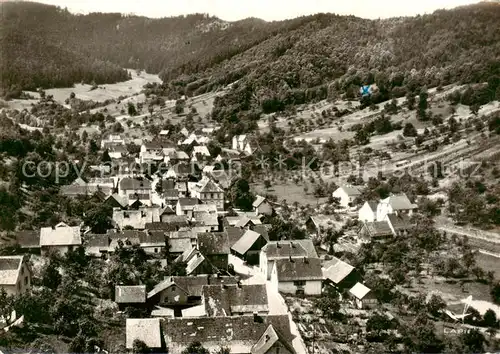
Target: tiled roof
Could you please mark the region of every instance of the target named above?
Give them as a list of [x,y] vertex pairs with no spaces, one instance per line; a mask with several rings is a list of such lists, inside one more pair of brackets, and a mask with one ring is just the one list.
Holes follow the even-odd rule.
[[229,239],[226,232],[214,232],[208,233],[198,233],[198,244],[200,252],[205,255],[228,254],[230,253]]
[[248,313],[268,311],[268,302],[266,284],[258,284],[256,285],[215,285],[203,286],[202,295],[205,306],[205,310],[208,316],[215,317],[223,317],[242,312]]
[[81,245],[80,227],[78,226],[71,227],[63,223],[59,223],[55,228],[47,227],[41,228],[40,233],[40,246],[72,246]]
[[290,353],[295,354],[295,350],[291,344],[284,336],[271,325],[270,324],[259,340],[251,349],[251,354],[264,354],[268,353],[271,348],[278,342],[282,344]]
[[393,234],[391,229],[387,221],[376,221],[372,222],[365,222],[364,227],[369,236],[371,237],[388,236]]
[[178,202],[182,209],[193,209],[194,205],[199,204],[199,199],[197,198],[179,198]]
[[232,227],[234,226],[228,226],[230,227],[226,227],[225,230],[228,235],[229,243],[230,246],[233,246],[241,237],[244,234],[245,230],[240,228]]
[[166,239],[165,232],[162,230],[149,230],[146,232],[139,233],[139,237],[140,243],[142,246],[149,245],[159,245],[164,246],[165,244],[165,237]]
[[373,201],[368,201],[366,202],[372,211],[374,212],[378,211],[377,210],[378,203],[379,202],[371,200]]
[[120,190],[128,190],[147,189],[151,189],[151,183],[148,179],[144,178],[140,180],[139,179],[126,177],[120,181]]
[[40,233],[37,231],[23,230],[25,231],[20,231],[16,233],[16,243],[22,248],[36,248],[40,247]]
[[307,252],[302,245],[295,241],[271,241],[264,246],[261,251],[266,253],[267,259],[270,260],[282,258],[295,257],[307,257],[309,256]]
[[338,284],[350,274],[354,269],[354,267],[347,263],[333,256],[333,259],[324,263],[323,269],[324,279],[328,279],[334,283],[334,284]]
[[356,186],[341,186],[343,187],[339,187],[344,190],[345,193],[349,196],[357,196],[361,195],[361,190]]
[[395,214],[388,214],[387,217],[388,222],[389,222],[396,231],[408,230],[413,226],[408,216],[404,214],[397,215]]
[[15,285],[17,282],[22,265],[23,261],[23,256],[0,256],[0,285]]
[[277,272],[278,281],[287,281],[310,280],[322,280],[323,276],[321,265],[321,260],[317,258],[300,258],[290,259],[281,259],[275,260],[275,265]]
[[128,318],[126,321],[126,349],[132,349],[134,340],[139,340],[143,342],[150,348],[161,348],[161,337],[160,320],[159,318],[139,319],[132,319]]
[[183,318],[176,318],[166,319],[163,323],[165,338],[171,352],[180,352],[192,342],[194,338],[201,343],[206,348],[210,350],[215,350],[223,346],[228,346],[232,352],[245,353],[250,353],[251,349],[260,339],[270,325],[282,334],[284,339],[287,343],[291,343],[294,337],[291,333],[290,326],[290,321],[288,315],[270,315],[268,316],[256,316],[217,317]]
[[392,208],[394,210],[406,210],[413,209],[417,208],[417,206],[411,202],[408,198],[405,193],[402,193],[398,194],[393,194],[391,195],[387,198],[381,201],[381,203],[389,204]]
[[220,285],[225,284],[229,285],[233,284],[237,284],[237,278],[230,276],[222,276],[202,275],[197,276],[173,276],[166,279],[155,286],[153,290],[148,293],[148,298],[150,298],[174,284],[182,289],[191,296],[201,296],[203,286],[210,285]]
[[201,188],[200,191],[200,193],[220,193],[224,190],[213,181],[209,179]]
[[115,287],[115,303],[145,303],[146,299],[146,285],[127,286],[119,285]]
[[256,232],[262,235],[266,241],[269,241],[268,230],[269,229],[265,226],[267,225],[256,225],[251,229]]
[[233,250],[239,254],[244,255],[254,244],[261,236],[260,234],[256,232],[251,230],[247,230],[243,235],[231,248]]
[[170,247],[169,251],[172,253],[182,253],[187,250],[192,248],[191,238],[169,238],[168,242]]
[[217,215],[205,213],[195,216],[197,226],[198,225],[211,226],[218,226],[219,224],[218,218]]

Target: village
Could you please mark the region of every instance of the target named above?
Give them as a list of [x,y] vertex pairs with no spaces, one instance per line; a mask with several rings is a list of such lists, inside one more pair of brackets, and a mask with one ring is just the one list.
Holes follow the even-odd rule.
[[[380,289],[372,289],[365,283],[362,271],[352,264],[333,255],[356,252],[367,245],[384,245],[392,240],[410,235],[417,224],[418,206],[404,193],[395,193],[382,200],[362,200],[362,187],[346,183],[338,187],[329,198],[337,212],[325,214],[317,213],[296,226],[306,235],[295,240],[291,234],[285,237],[270,237],[275,221],[283,211],[283,205],[265,196],[255,195],[248,210],[227,207],[228,194],[239,176],[230,168],[242,164],[254,151],[245,135],[234,136],[231,147],[223,148],[214,159],[207,147],[217,126],[190,133],[185,127],[180,131],[182,139],[173,142],[167,130],[163,130],[151,140],[143,142],[136,156],[128,155],[125,138],[113,133],[101,141],[101,150],[109,156],[109,161],[95,169],[101,175],[84,180],[81,176],[62,188],[59,193],[69,198],[87,197],[112,209],[111,228],[95,234],[88,225],[60,223],[37,231],[19,231],[10,243],[20,255],[0,257],[0,287],[9,295],[20,296],[31,288],[33,270],[54,257],[63,257],[83,251],[86,257],[105,260],[126,249],[140,250],[156,268],[179,267],[177,275],[168,275],[158,283],[138,284],[116,283],[111,285],[116,314],[124,318],[123,336],[125,349],[137,352],[137,348],[157,352],[164,350],[174,354],[198,344],[211,351],[227,349],[229,353],[290,353],[325,352],[346,345],[332,331],[328,321],[349,313],[362,318],[373,316],[396,317],[380,302]],[[306,308],[327,299],[319,323],[309,322]],[[14,313],[4,325],[8,328],[23,323],[23,313]],[[457,329],[457,316],[452,314],[447,328]],[[133,164],[149,167],[146,172],[133,170]],[[117,172],[104,178],[102,173],[106,168]],[[340,236],[326,242],[335,231]],[[360,345],[355,339],[351,344]]]

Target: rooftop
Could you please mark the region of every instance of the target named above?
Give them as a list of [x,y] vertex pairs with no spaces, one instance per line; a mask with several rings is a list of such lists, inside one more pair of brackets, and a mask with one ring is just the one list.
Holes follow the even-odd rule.
[[317,258],[309,258],[303,257],[305,258],[288,259],[290,258],[283,259],[279,259],[275,261],[275,266],[277,271],[277,275],[278,281],[287,281],[310,280],[323,280],[323,275],[321,267],[321,260]]
[[261,312],[268,311],[268,302],[266,284],[258,284],[256,285],[211,285],[203,286],[202,295],[205,305],[205,310],[208,316],[215,317],[228,316],[242,312],[246,313]]
[[40,229],[40,246],[72,246],[81,245],[80,227],[78,226],[71,227],[64,223],[60,223],[53,228],[51,227],[45,227]]
[[358,299],[361,300],[368,294],[371,290],[363,284],[358,282],[349,290],[349,294],[350,293]]
[[208,285],[237,284],[237,278],[230,276],[222,276],[202,275],[197,276],[173,276],[169,277],[155,286],[147,295],[149,299],[174,284],[185,291],[192,296],[202,296],[202,287]]
[[334,284],[338,284],[350,274],[354,269],[354,267],[347,263],[333,256],[333,259],[324,263],[323,268],[324,279],[328,279],[334,283]]
[[22,265],[23,260],[23,256],[0,256],[0,285],[16,285],[18,278]]
[[198,233],[198,245],[200,252],[204,255],[229,254],[230,252],[229,238],[226,232],[209,232],[205,233]]
[[140,340],[146,344],[150,348],[161,348],[161,337],[160,320],[159,318],[139,319],[132,319],[128,318],[126,321],[126,349],[132,349],[134,340]]
[[247,230],[242,236],[231,248],[233,250],[238,253],[238,254],[243,255],[249,250],[260,237],[263,237],[258,233],[256,232],[251,230]]
[[127,286],[119,285],[115,287],[115,303],[145,303],[146,299],[146,285]]
[[388,197],[388,198],[381,200],[381,203],[389,204],[392,208],[394,210],[403,210],[416,209],[417,205],[413,204],[409,199],[405,193],[401,193],[399,194],[393,194]]

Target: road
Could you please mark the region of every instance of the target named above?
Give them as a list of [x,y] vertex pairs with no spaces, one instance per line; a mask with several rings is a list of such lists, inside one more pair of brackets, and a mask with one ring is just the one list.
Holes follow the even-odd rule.
[[284,299],[277,290],[271,283],[272,282],[266,280],[264,275],[256,268],[247,266],[241,259],[229,254],[229,263],[234,265],[235,272],[240,274],[250,276],[241,282],[246,285],[257,284],[266,284],[266,288],[268,297],[269,315],[281,315],[285,314],[289,316],[291,332],[295,337],[292,344],[297,354],[307,354],[307,348],[302,338],[297,326],[293,320],[292,315],[289,311]]

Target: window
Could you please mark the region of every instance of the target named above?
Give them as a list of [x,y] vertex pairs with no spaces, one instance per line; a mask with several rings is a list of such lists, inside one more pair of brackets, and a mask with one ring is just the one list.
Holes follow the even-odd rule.
[[305,286],[306,282],[304,281],[294,281],[294,285],[297,286]]
[[154,253],[158,253],[158,248],[154,248]]
[[175,292],[176,291],[176,287],[177,286],[173,285],[171,287],[171,292]]
[[122,214],[124,215],[124,218],[129,218],[129,214],[127,213]]
[[21,275],[24,275],[24,267],[21,267]]
[[30,284],[29,283],[29,280],[27,275],[24,279],[25,286],[26,285]]

